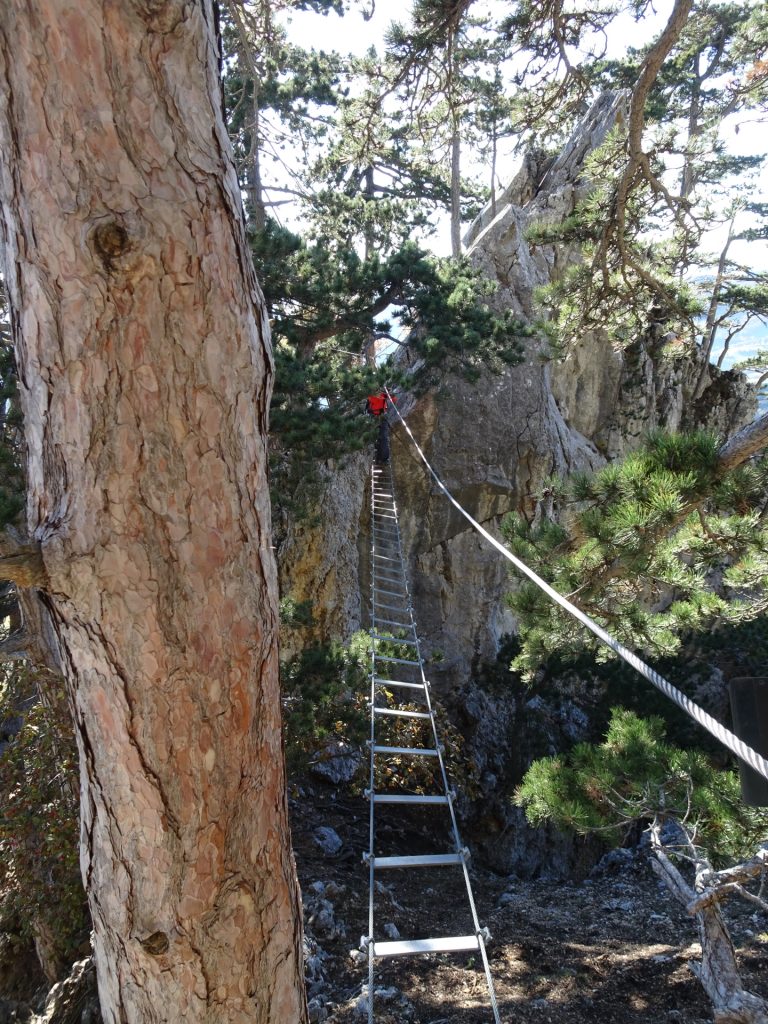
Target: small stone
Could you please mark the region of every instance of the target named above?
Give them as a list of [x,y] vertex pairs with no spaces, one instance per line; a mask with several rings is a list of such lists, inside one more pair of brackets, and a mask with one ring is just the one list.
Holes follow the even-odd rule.
[[396,941],[400,939],[400,933],[394,922],[389,922],[384,925],[383,930],[388,939]]
[[326,856],[332,857],[337,855],[342,848],[343,842],[334,829],[327,826],[318,826],[314,831],[313,837],[315,842]]
[[363,760],[361,751],[343,742],[334,741],[327,744],[325,748],[314,755],[310,767],[312,773],[336,785],[352,782],[357,774]]
[[316,997],[309,1000],[308,1004],[309,1018],[310,1024],[319,1024],[327,1019],[329,1015],[327,1010],[323,1002]]
[[336,920],[333,905],[327,900],[320,898],[309,899],[305,908],[307,919],[307,926],[311,929],[313,934],[323,940],[331,940],[345,934],[346,929],[344,925]]
[[635,905],[633,901],[629,900],[612,899],[603,904],[603,909],[610,913],[632,913],[635,909]]
[[635,858],[635,853],[631,850],[622,848],[618,848],[610,851],[604,855],[590,873],[592,878],[616,874],[625,871],[632,866]]

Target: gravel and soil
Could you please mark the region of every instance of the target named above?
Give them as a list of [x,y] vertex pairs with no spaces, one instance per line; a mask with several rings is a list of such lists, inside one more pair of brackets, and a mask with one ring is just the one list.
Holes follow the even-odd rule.
[[[480,921],[490,929],[489,957],[502,1021],[529,1024],[703,1024],[712,1020],[709,1004],[691,969],[700,955],[695,925],[663,889],[642,852],[622,851],[608,856],[588,878],[569,883],[501,877],[472,862],[471,875]],[[329,1024],[358,1024],[367,1020],[362,991],[367,982],[367,962],[356,950],[368,921],[368,871],[361,858],[368,845],[368,805],[364,800],[321,789],[307,792],[293,806],[293,838],[304,897],[309,950],[308,983],[312,1020]],[[478,956],[466,953],[379,961],[375,983],[377,1024],[493,1024],[484,973]],[[472,932],[460,868],[382,871],[376,902],[377,937],[423,938]],[[727,910],[746,988],[768,998],[768,918],[753,905],[733,903]],[[427,812],[406,816],[400,813],[378,820],[379,855],[445,852],[449,849]],[[323,852],[315,837],[318,826],[333,829],[343,841],[336,853]]]

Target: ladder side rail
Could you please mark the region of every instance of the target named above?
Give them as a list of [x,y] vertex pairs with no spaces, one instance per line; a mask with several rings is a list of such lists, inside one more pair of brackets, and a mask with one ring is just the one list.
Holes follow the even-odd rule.
[[[456,853],[461,855],[464,849],[461,838],[443,752],[437,728],[436,717],[432,703],[429,684],[424,671],[424,665],[412,606],[408,606],[416,642],[416,648],[427,708],[430,713],[430,721],[435,749],[437,750],[438,764],[447,800]],[[495,1024],[501,1024],[496,996],[484,941],[488,933],[481,928],[469,875],[468,860],[466,856],[461,856],[461,865],[474,928],[477,938],[486,977]],[[392,489],[394,495],[394,481],[392,481]]]
[[[369,869],[368,947],[366,951],[368,958],[368,1024],[374,1024],[374,946],[373,942],[374,928],[374,912],[375,870],[372,857]],[[369,788],[372,795],[374,791],[375,778],[376,717],[373,710],[375,701],[376,687],[375,680],[377,675],[373,645],[371,646],[370,685],[370,730],[369,751],[370,755],[369,776]],[[371,581],[370,585],[371,612],[372,622],[376,617],[376,595],[374,586],[376,541],[373,526],[375,522],[375,507],[374,503],[375,475],[371,473]],[[369,805],[369,850],[374,850],[375,832],[375,802],[370,798]]]

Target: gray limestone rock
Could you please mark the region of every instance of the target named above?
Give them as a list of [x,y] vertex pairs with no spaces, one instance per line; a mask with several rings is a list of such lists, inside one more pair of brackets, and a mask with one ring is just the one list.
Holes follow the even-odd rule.
[[360,768],[363,758],[360,750],[340,741],[332,741],[314,755],[310,764],[310,769],[312,773],[336,785],[347,783],[353,780]]
[[52,987],[47,997],[42,1013],[32,1017],[31,1024],[101,1024],[102,1020],[99,1004],[96,983],[96,970],[91,957],[74,963],[68,977]]
[[305,901],[304,910],[306,925],[312,936],[323,941],[329,941],[346,935],[346,926],[336,919],[334,906],[329,900],[309,894]]
[[[651,313],[645,333],[620,351],[600,331],[585,336],[561,363],[554,361],[544,340],[529,339],[523,363],[496,372],[484,368],[474,381],[443,369],[427,393],[402,396],[399,407],[426,456],[457,501],[496,538],[505,514],[517,511],[532,520],[550,513],[549,477],[598,468],[637,446],[648,429],[708,426],[726,435],[741,426],[755,410],[744,378],[703,365],[701,354],[681,345]],[[477,534],[428,476],[401,424],[392,431],[392,467],[408,576],[427,672],[435,697],[444,703],[466,736],[465,751],[477,765],[483,788],[483,805],[473,810],[461,799],[461,816],[470,817],[484,855],[498,871],[563,878],[588,871],[603,850],[548,830],[529,830],[521,811],[510,804],[509,796],[531,758],[561,749],[585,736],[589,702],[564,690],[549,706],[523,711],[519,698],[481,693],[476,682],[517,626],[504,598],[516,585],[508,563]],[[586,158],[627,115],[627,93],[607,92],[596,101],[560,156],[530,152],[506,191],[475,221],[466,238],[468,259],[498,286],[491,303],[531,323],[537,318],[536,289],[558,279],[580,257],[576,244],[531,243],[527,230],[534,225],[561,223],[589,191]],[[348,636],[368,623],[367,597],[370,575],[368,475],[371,455],[362,453],[325,469],[325,483],[314,522],[280,524],[278,546],[282,594],[313,602],[314,624],[300,633],[287,633],[283,651],[294,652],[307,642]]]
[[321,849],[325,855],[330,857],[335,856],[339,853],[343,846],[343,842],[336,831],[332,828],[327,826],[319,826],[314,830],[313,837],[314,841]]

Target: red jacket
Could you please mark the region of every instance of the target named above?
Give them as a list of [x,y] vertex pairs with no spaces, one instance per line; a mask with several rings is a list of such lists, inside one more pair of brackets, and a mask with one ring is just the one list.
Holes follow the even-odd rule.
[[386,394],[382,393],[381,394],[369,396],[367,400],[366,410],[370,415],[379,416],[386,412],[387,400]]

